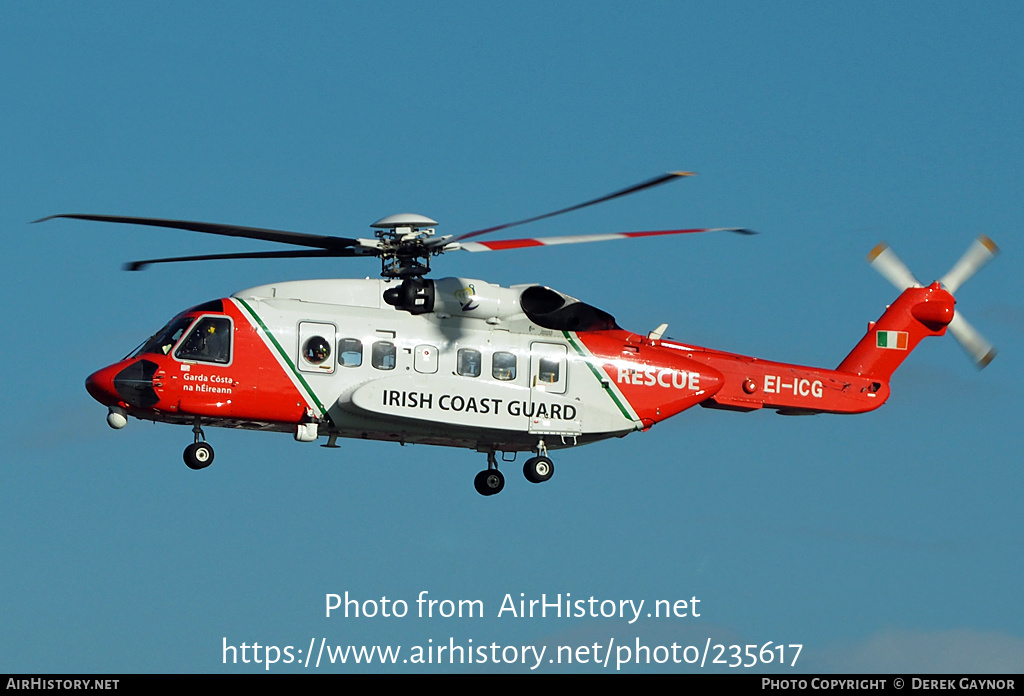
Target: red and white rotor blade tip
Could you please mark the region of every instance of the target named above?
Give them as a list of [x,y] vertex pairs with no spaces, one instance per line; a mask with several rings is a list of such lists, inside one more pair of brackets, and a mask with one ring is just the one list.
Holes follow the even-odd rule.
[[948,328],[980,370],[986,367],[994,358],[997,351],[980,333],[963,318],[958,309],[948,327]]
[[753,234],[752,231],[741,228],[697,228],[693,229],[668,230],[562,236],[552,237],[526,238],[485,242],[458,242],[459,248],[470,252],[493,251],[543,246],[584,243],[643,237],[710,232],[728,231],[743,234]]
[[911,287],[922,287],[920,282],[916,279],[910,270],[886,243],[882,242],[872,249],[867,258],[871,266],[875,268],[878,272],[901,291]]
[[980,235],[971,245],[960,259],[940,281],[943,287],[951,293],[955,293],[962,285],[967,280],[999,253],[999,248],[987,235]]

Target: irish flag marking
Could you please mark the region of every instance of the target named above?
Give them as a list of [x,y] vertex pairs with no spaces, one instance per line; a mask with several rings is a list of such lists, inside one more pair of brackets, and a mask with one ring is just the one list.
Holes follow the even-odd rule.
[[876,346],[879,348],[907,350],[908,340],[908,332],[900,331],[877,331],[876,338]]

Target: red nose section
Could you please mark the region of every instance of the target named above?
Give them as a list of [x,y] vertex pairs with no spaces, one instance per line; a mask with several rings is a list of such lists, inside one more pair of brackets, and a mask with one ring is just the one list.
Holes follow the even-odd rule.
[[93,398],[102,404],[108,406],[118,405],[122,400],[118,395],[113,383],[114,378],[123,366],[121,362],[96,371],[88,377],[85,382],[86,389]]

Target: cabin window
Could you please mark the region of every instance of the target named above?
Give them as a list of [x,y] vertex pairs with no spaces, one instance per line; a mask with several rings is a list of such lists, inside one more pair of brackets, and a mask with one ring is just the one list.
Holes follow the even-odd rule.
[[231,352],[231,320],[226,317],[215,317],[209,316],[199,320],[175,353],[175,357],[181,360],[219,363],[226,364],[230,362]]
[[474,349],[460,349],[457,354],[457,373],[463,376],[478,377],[481,373],[481,352]]
[[333,374],[335,369],[337,360],[334,352],[336,348],[336,325],[328,323],[309,321],[300,321],[297,326],[298,331],[297,340],[298,356],[296,360],[296,367],[301,371],[314,374]]
[[325,362],[330,356],[331,352],[331,348],[327,341],[321,336],[313,336],[305,341],[302,350],[303,358],[309,363],[313,365],[318,365]]
[[541,342],[531,343],[530,374],[530,381],[532,388],[551,393],[565,393],[567,374],[567,347],[563,344],[557,344]]
[[505,381],[510,381],[515,379],[516,375],[516,356],[508,352],[496,352],[492,358],[492,375],[494,379]]
[[560,361],[556,359],[546,358],[541,358],[539,362],[538,377],[538,382],[543,383],[548,383],[553,384],[558,382],[559,378],[559,373]]
[[339,341],[339,362],[344,367],[359,367],[362,363],[362,342],[354,338],[346,338]]
[[395,368],[396,364],[396,349],[394,343],[383,341],[378,341],[373,344],[371,352],[371,363],[374,368],[382,370],[391,370]]

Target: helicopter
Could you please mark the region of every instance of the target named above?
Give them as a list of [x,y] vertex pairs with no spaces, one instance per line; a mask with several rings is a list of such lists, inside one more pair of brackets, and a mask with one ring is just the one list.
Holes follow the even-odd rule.
[[351,238],[193,221],[105,215],[64,214],[47,217],[158,227],[284,243],[301,249],[183,256],[126,263],[125,270],[140,270],[153,264],[232,259],[374,257],[381,259],[381,278],[297,280],[257,286],[183,310],[128,356],[87,376],[86,391],[108,409],[107,425],[121,430],[130,418],[192,426],[193,440],[182,453],[188,468],[202,470],[215,460],[204,427],[220,427],[292,433],[296,441],[337,448],[340,437],[464,448],[486,454],[487,467],[474,476],[475,490],[486,497],[502,491],[506,481],[498,463],[513,463],[519,452],[530,453],[523,466],[524,477],[535,485],[550,480],[555,470],[549,452],[643,431],[694,406],[744,412],[771,409],[783,415],[864,413],[887,402],[891,375],[923,338],[952,333],[980,368],[992,361],[996,349],[955,310],[955,291],[999,252],[993,241],[982,234],[943,278],[923,286],[884,242],[867,256],[870,263],[901,292],[835,369],[781,363],[665,339],[666,323],[643,335],[622,329],[610,313],[547,286],[534,284],[503,286],[465,277],[426,278],[432,257],[456,251],[481,252],[717,231],[754,234],[746,228],[698,228],[482,241],[478,237],[570,212],[693,175],[682,171],[665,174],[568,208],[459,235],[436,235],[435,220],[416,214],[394,214],[372,223],[373,238]]

